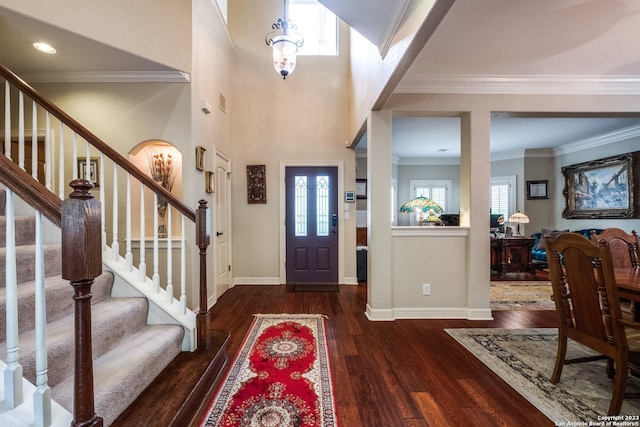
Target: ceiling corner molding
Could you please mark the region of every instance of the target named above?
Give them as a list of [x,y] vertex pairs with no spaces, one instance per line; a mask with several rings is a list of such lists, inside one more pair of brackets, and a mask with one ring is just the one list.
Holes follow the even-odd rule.
[[524,153],[526,158],[552,158],[556,155],[555,154],[554,150],[549,148],[545,148],[541,149],[525,149],[525,153]]
[[554,149],[554,155],[562,155],[597,147],[618,142],[627,140],[633,138],[640,137],[640,125],[635,125],[592,137],[570,143]]
[[394,3],[394,10],[389,15],[388,25],[384,31],[377,45],[381,56],[383,59],[385,57],[391,45],[410,2],[410,0],[400,0]]
[[182,71],[79,71],[77,72],[58,72],[24,73],[23,79],[30,83],[190,83],[190,74]]
[[490,161],[500,161],[507,160],[520,159],[524,158],[525,154],[525,149],[518,149],[516,150],[507,151],[495,153],[491,153]]
[[640,76],[597,76],[575,75],[506,75],[502,76],[480,75],[453,75],[415,74],[405,76],[395,90],[398,94],[421,93],[481,94],[521,94],[544,95],[636,95],[640,94]]

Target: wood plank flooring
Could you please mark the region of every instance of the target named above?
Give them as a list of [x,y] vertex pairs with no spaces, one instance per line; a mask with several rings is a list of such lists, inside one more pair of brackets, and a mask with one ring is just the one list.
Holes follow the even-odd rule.
[[458,344],[445,332],[444,328],[484,327],[517,328],[556,327],[555,311],[495,311],[493,321],[439,320],[398,320],[391,322],[371,322],[365,317],[366,283],[357,286],[351,285],[340,286],[340,292],[293,292],[293,286],[235,286],[224,294],[210,311],[209,324],[211,328],[226,330],[231,334],[227,344],[230,366],[256,313],[319,313],[327,315],[327,332],[339,422],[342,427],[499,426],[554,426],[552,422],[490,370]]

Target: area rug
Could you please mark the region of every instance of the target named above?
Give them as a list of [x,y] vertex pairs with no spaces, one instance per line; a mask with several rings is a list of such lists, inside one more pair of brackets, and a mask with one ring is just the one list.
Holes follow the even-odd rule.
[[551,297],[553,293],[550,282],[536,281],[490,281],[490,301],[492,310],[555,310],[555,304]]
[[225,379],[213,400],[200,425],[208,427],[218,426],[279,427],[332,427],[338,425],[336,414],[327,343],[324,324],[325,316],[317,314],[257,314]]
[[[549,381],[554,367],[557,345],[557,329],[480,329],[448,329],[447,332],[475,356],[548,417],[558,425],[606,425],[598,424],[607,413],[612,394],[613,381],[606,376],[605,360],[565,365],[559,383],[554,385]],[[627,398],[623,403],[621,414],[637,418],[625,418],[637,422],[640,414],[640,400]],[[569,339],[567,355],[567,359],[596,354],[584,346]],[[640,379],[630,376],[626,392],[636,393],[640,391]]]

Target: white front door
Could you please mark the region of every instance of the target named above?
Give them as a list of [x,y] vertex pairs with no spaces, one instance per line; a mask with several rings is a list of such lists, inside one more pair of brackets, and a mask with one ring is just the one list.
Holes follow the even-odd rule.
[[220,153],[216,153],[215,180],[215,226],[213,238],[214,240],[216,258],[215,263],[216,285],[215,294],[217,299],[230,288],[231,268],[231,238],[229,235],[231,229],[229,212],[230,206],[230,193],[229,189],[230,185],[229,175],[230,164],[229,160]]

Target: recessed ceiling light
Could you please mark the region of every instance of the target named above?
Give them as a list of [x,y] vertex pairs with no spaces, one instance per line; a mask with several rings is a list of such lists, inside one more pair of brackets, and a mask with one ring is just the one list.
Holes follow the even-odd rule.
[[446,148],[441,148],[436,151],[441,152],[445,152],[449,150]]
[[42,52],[49,54],[54,54],[57,52],[56,49],[47,43],[43,42],[37,42],[33,44],[34,48]]

